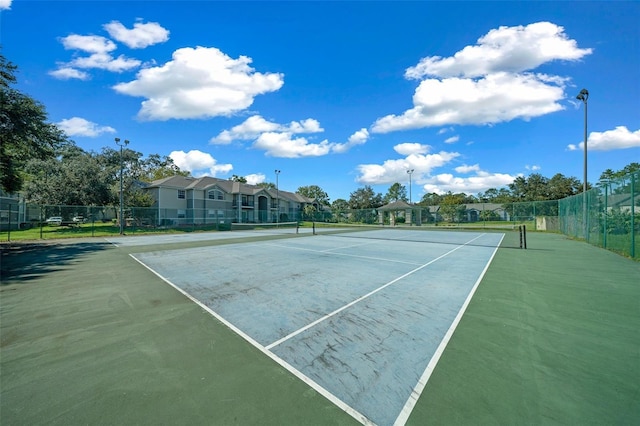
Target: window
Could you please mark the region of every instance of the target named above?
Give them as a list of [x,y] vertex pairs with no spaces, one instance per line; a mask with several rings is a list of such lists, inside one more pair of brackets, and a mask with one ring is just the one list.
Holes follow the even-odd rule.
[[180,218],[185,218],[186,216],[186,211],[184,210],[177,210],[177,217]]
[[178,190],[178,199],[185,199],[186,197],[186,191],[184,190]]
[[224,200],[224,194],[219,190],[210,190],[208,193],[208,199],[215,200]]

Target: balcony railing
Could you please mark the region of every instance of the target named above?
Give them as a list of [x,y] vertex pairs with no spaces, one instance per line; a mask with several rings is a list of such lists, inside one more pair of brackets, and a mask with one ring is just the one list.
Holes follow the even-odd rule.
[[[254,201],[242,201],[241,205],[243,206],[241,207],[254,207]],[[236,208],[238,204],[236,200],[235,199],[232,203],[232,207]]]

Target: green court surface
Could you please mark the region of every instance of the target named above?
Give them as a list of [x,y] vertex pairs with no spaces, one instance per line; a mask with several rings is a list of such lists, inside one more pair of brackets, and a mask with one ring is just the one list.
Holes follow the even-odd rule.
[[[326,425],[358,424],[358,421],[240,337],[214,317],[132,259],[129,254],[168,249],[166,241],[162,246],[118,246],[97,239],[2,245],[2,283],[0,291],[0,425],[151,424]],[[406,423],[411,424],[635,424],[640,423],[640,264],[617,255],[555,234],[529,233],[528,250],[499,249]],[[200,247],[234,241],[212,240],[193,243]],[[170,248],[188,248],[190,243],[182,241]]]

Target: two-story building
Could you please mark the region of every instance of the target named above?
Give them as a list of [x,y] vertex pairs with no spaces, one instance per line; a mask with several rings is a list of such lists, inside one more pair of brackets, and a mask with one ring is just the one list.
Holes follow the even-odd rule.
[[157,209],[158,225],[167,224],[201,224],[238,222],[239,223],[269,223],[301,220],[305,206],[310,205],[320,208],[318,201],[291,192],[251,185],[234,181],[208,177],[193,178],[193,177],[174,176],[154,181],[142,188],[156,200],[152,208]]

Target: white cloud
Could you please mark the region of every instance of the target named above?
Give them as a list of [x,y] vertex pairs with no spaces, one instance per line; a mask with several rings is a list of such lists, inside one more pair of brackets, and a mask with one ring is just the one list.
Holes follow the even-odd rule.
[[287,130],[293,133],[299,134],[300,133],[314,133],[323,132],[324,130],[320,125],[318,121],[314,119],[308,119],[298,122],[291,122]]
[[[640,148],[640,129],[633,132],[629,131],[626,126],[618,126],[614,129],[603,132],[590,132],[587,142],[587,149],[595,151],[605,151],[632,148]],[[584,142],[580,142],[579,144],[572,144],[568,145],[568,150],[584,150]]]
[[[424,58],[415,66],[406,70],[405,77],[409,79],[421,79],[413,97],[414,107],[399,115],[392,114],[378,119],[371,128],[373,132],[382,133],[433,126],[494,124],[518,119],[526,120],[563,109],[559,102],[564,98],[564,88],[569,79],[559,76],[530,72],[536,67],[555,60],[576,61],[591,53],[593,49],[579,49],[575,40],[568,39],[563,28],[548,22],[539,22],[527,26],[503,27],[492,30],[478,40],[478,44],[464,48],[450,57],[444,58],[436,56]],[[442,128],[438,134],[444,133],[448,128]]]
[[417,182],[424,176],[429,175],[432,170],[436,168],[441,167],[459,156],[460,153],[440,151],[442,152],[431,154],[409,154],[406,158],[400,159],[387,160],[382,164],[363,164],[356,167],[360,174],[356,179],[357,183],[374,185],[381,184],[392,184],[396,182],[402,182],[406,180],[407,170],[414,169],[414,177]]
[[332,143],[326,140],[316,144],[305,137],[294,137],[294,135],[319,133],[324,131],[317,120],[309,118],[301,121],[293,121],[287,124],[281,124],[269,121],[258,115],[250,117],[240,124],[221,132],[210,140],[211,144],[221,145],[239,141],[253,140],[253,148],[264,150],[267,155],[276,157],[293,158],[326,155],[330,153],[344,153],[354,146],[366,143],[369,137],[369,131],[364,128],[357,131],[351,135],[346,143]]
[[450,137],[445,140],[444,142],[448,144],[451,144],[459,141],[460,137],[457,135]]
[[138,59],[126,58],[123,54],[116,58],[112,57],[110,54],[104,53],[95,53],[87,57],[81,57],[73,59],[69,64],[71,67],[104,69],[113,72],[120,72],[132,69],[137,68],[141,65],[141,61],[137,60]]
[[536,171],[541,169],[541,167],[537,165],[525,165],[525,169],[527,170]]
[[117,21],[113,21],[102,26],[110,35],[114,39],[122,43],[131,48],[136,49],[145,48],[149,46],[167,41],[169,37],[169,31],[162,27],[159,23],[155,22],[143,23],[139,22],[135,23],[133,29],[127,29],[124,25]]
[[407,156],[411,154],[424,154],[428,153],[431,148],[429,145],[427,145],[416,143],[402,143],[394,146],[393,148],[396,152],[402,155],[406,155]]
[[332,152],[339,153],[343,153],[347,151],[354,146],[365,144],[369,137],[369,133],[366,128],[362,128],[350,136],[347,143],[337,143],[332,146]]
[[79,117],[73,117],[69,119],[63,119],[55,125],[69,136],[76,136],[95,137],[105,133],[115,133],[115,129],[109,126],[102,126]]
[[414,107],[399,116],[389,115],[378,119],[373,126],[373,132],[385,133],[393,131],[451,124],[476,125],[497,123],[520,118],[525,120],[564,109],[558,102],[563,98],[563,88],[546,84],[536,74],[513,74],[504,72],[489,75],[478,80],[454,78],[440,80],[430,79],[422,81],[416,90],[413,100]]
[[58,79],[63,80],[74,79],[83,80],[90,80],[90,75],[83,71],[78,70],[74,68],[63,66],[63,67],[53,71],[50,71],[48,74]]
[[258,173],[260,174],[250,174],[245,176],[245,180],[246,179],[248,184],[253,185],[257,185],[257,184],[265,182],[266,177],[264,174]]
[[173,54],[172,60],[161,66],[144,69],[138,72],[136,80],[126,83],[120,83],[113,87],[118,93],[146,98],[138,114],[139,118],[149,120],[158,120],[204,118],[219,116],[227,116],[247,108],[252,104],[255,96],[278,90],[283,86],[283,73],[258,73],[248,65],[253,61],[249,57],[241,56],[237,59],[233,59],[216,48],[197,47],[177,49]]
[[90,53],[107,53],[117,49],[117,47],[114,42],[104,37],[91,35],[88,36],[73,34],[60,39],[65,49],[70,50],[79,50]]
[[442,151],[438,153],[429,154],[419,153],[431,148],[427,145],[407,143],[397,145],[395,148],[398,153],[409,153],[405,158],[399,159],[386,160],[381,164],[362,164],[357,167],[359,175],[356,179],[357,183],[372,185],[383,185],[407,181],[407,170],[413,169],[413,181],[427,193],[435,192],[442,195],[447,192],[473,194],[492,188],[500,188],[512,183],[515,177],[508,174],[492,173],[481,170],[479,164],[458,166],[454,169],[456,173],[473,175],[461,177],[448,173],[432,174],[433,171],[447,165],[460,156],[460,153]]
[[0,0],[0,10],[10,10],[11,6],[12,0]]
[[426,76],[449,77],[462,77],[471,78],[504,71],[517,73],[536,68],[545,63],[556,60],[576,61],[592,53],[592,49],[579,49],[575,40],[570,40],[564,32],[564,28],[549,22],[539,22],[524,26],[507,27],[503,26],[492,30],[480,38],[475,46],[467,46],[453,56],[445,58],[436,56],[424,58],[414,67],[407,68],[405,76],[409,78],[419,79]]
[[65,49],[82,51],[91,54],[87,56],[74,57],[70,62],[58,64],[58,69],[48,73],[52,76],[59,79],[68,79],[73,78],[83,80],[89,80],[89,75],[85,72],[77,69],[102,69],[114,72],[121,72],[132,69],[137,68],[141,65],[141,61],[136,59],[128,58],[122,55],[115,58],[109,53],[116,49],[115,43],[107,38],[99,36],[86,36],[73,34],[60,39]]
[[465,165],[459,166],[454,169],[457,173],[462,173],[464,174],[469,173],[474,171],[476,172],[480,172],[480,168],[478,164],[474,164],[476,165],[468,166],[470,165]]
[[446,133],[450,131],[452,131],[455,129],[452,127],[446,127],[441,129],[436,133],[439,135],[441,135]]
[[436,175],[426,179],[421,183],[425,193],[432,193],[443,194],[448,192],[457,193],[475,194],[486,191],[491,188],[501,188],[513,182],[515,177],[508,174],[481,172],[479,169],[475,176],[467,177],[459,177],[446,173]]
[[287,125],[283,125],[265,120],[264,118],[258,115],[255,115],[250,117],[242,123],[229,130],[224,130],[217,136],[211,139],[209,143],[216,144],[228,144],[236,140],[250,140],[258,138],[262,133],[269,132],[287,132],[296,134],[303,133],[315,133],[323,131],[318,121],[313,119],[308,119],[297,122],[293,121]]
[[253,144],[253,148],[264,150],[266,155],[276,157],[291,158],[295,158],[313,156],[322,156],[328,154],[332,148],[332,144],[325,140],[317,144],[311,143],[304,137],[294,138],[291,132],[286,132],[280,133],[276,132],[265,132],[260,135]]
[[218,174],[225,174],[230,172],[234,167],[230,164],[218,164],[216,160],[209,154],[198,150],[192,150],[185,153],[183,150],[170,152],[169,156],[180,169],[183,170],[190,171],[193,175],[197,177],[206,175],[215,177]]

